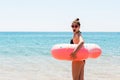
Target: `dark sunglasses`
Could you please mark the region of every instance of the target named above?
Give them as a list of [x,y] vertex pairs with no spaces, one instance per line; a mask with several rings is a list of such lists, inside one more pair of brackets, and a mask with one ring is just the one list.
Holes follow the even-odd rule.
[[75,25],[70,26],[73,28],[77,28],[79,26]]

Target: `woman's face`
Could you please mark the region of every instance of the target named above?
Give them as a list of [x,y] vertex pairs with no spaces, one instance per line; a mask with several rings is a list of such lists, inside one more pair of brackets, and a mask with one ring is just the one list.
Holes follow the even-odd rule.
[[74,23],[71,25],[73,32],[74,33],[75,33],[79,31],[80,27],[78,24]]

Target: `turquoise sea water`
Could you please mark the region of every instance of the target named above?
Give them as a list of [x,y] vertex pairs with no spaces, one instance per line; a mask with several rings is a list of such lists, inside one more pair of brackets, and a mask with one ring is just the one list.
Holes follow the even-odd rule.
[[[72,80],[72,74],[71,65],[71,61],[67,61],[57,60],[52,57],[50,52],[53,45],[63,43],[67,43],[69,44],[72,37],[72,32],[0,32],[0,80]],[[82,34],[84,39],[86,43],[94,43],[99,45],[102,49],[102,54],[99,58],[95,59],[88,59],[86,60],[85,71],[85,80],[119,80],[120,78],[120,62],[119,64],[120,58],[120,32],[83,32]]]
[[[50,51],[53,45],[63,43],[68,43],[69,45],[70,40],[72,37],[72,33],[70,32],[0,32],[0,55],[5,56],[42,56],[51,56]],[[82,35],[85,41],[85,43],[94,43],[99,45],[102,49],[102,53],[103,57],[105,55],[110,56],[108,55],[116,56],[120,56],[120,32],[83,32]]]

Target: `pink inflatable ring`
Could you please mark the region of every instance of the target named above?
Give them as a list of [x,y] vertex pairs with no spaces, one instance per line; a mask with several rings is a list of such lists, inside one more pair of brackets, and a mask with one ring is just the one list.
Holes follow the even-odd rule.
[[89,58],[98,58],[101,54],[102,50],[101,50],[100,46],[99,46],[96,44],[84,44],[80,50],[78,52],[75,59],[72,59],[70,56],[70,55],[77,46],[77,44],[57,44],[53,46],[51,50],[51,53],[54,58],[61,60],[77,60],[75,61],[80,60],[85,60]]

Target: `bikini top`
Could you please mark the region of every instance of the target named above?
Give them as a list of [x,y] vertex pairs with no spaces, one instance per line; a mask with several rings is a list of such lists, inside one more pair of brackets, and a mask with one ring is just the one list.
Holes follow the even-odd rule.
[[70,44],[74,44],[73,41],[73,39],[71,39],[70,42]]
[[[71,39],[70,42],[70,44],[74,44],[73,39]],[[81,35],[81,32],[79,30],[79,35]]]

